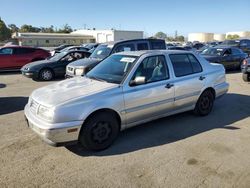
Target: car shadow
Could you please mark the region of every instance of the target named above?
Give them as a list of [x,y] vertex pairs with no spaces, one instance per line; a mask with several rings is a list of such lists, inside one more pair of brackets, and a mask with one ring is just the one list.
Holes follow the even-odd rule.
[[179,114],[157,120],[131,128],[120,133],[119,137],[111,147],[103,151],[99,152],[91,152],[87,151],[79,144],[65,147],[70,151],[80,156],[106,156],[122,154],[167,144],[171,143],[194,136],[202,133],[208,131],[215,129],[225,129],[231,131],[236,131],[241,128],[230,125],[234,123],[250,116],[250,96],[238,94],[227,94],[221,98],[216,100],[213,110],[209,115],[204,117],[196,116],[189,112]]
[[19,111],[23,110],[28,101],[28,97],[0,97],[0,115],[8,114]]
[[9,71],[3,72],[5,71],[1,72],[0,71],[0,75],[12,75],[21,74],[21,71],[19,70],[15,70],[13,71]]
[[6,84],[4,84],[0,83],[0,89],[3,88],[7,87],[6,86]]
[[234,74],[241,73],[241,70],[232,70],[228,69],[230,70],[226,70],[226,74]]

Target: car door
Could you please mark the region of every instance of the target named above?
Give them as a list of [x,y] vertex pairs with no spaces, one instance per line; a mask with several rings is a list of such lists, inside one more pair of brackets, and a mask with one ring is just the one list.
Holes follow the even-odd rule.
[[170,54],[169,56],[172,66],[175,77],[174,85],[175,91],[175,97],[174,106],[176,110],[186,108],[188,108],[195,104],[205,84],[205,80],[206,78],[203,72],[202,66],[201,65],[197,59],[193,54]]
[[231,48],[228,48],[227,50],[226,48],[222,55],[222,59],[221,63],[223,64],[225,68],[230,68],[234,67],[234,65],[236,61],[234,55],[233,56]]
[[13,48],[8,47],[0,49],[0,68],[1,70],[10,69],[15,69],[16,67],[15,62],[13,62]]
[[147,57],[141,61],[141,62],[134,72],[130,79],[130,83],[134,80],[139,77],[145,78],[145,83],[140,85],[134,85],[128,84],[124,89],[124,96],[125,106],[126,120],[129,127],[138,122],[142,122],[149,119],[162,115],[169,112],[173,108],[174,94],[174,87],[172,87],[171,82],[172,81],[170,76],[168,66],[165,59],[165,55],[159,55]]
[[27,48],[21,47],[23,48],[14,48],[14,60],[12,60],[16,62],[14,63],[20,68],[26,64],[31,62],[33,57],[32,58],[32,54],[34,51],[33,49]]
[[75,52],[73,51],[74,52],[70,52],[62,58],[57,62],[53,63],[53,69],[54,71],[57,76],[61,76],[65,75],[66,71],[66,66],[70,63],[83,57],[83,54],[79,52]]
[[241,52],[243,51],[237,48],[232,48],[233,63],[233,67],[236,68],[236,67],[240,67],[241,64],[244,58],[243,59],[243,54],[245,53]]

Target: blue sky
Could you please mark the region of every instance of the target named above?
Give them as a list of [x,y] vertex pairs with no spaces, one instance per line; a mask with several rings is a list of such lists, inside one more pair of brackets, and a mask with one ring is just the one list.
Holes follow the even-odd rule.
[[0,17],[8,24],[14,23],[18,26],[25,24],[30,24],[38,27],[43,26],[48,26],[52,25],[59,27],[67,23],[75,29],[84,28],[85,23],[88,28],[107,29],[111,28],[129,30],[143,30],[149,35],[161,30],[172,36],[177,29],[178,34],[186,35],[190,32],[209,32],[224,33],[228,31],[237,31],[250,30],[250,0],[176,0],[172,1],[164,0],[105,0],[9,0],[11,1],[3,0],[0,4]]

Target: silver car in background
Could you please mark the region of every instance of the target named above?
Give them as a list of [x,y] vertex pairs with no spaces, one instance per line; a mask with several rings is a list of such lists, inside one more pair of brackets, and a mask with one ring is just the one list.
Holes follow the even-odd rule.
[[63,81],[35,90],[31,95],[28,103],[25,108],[25,115],[27,119],[29,127],[34,131],[48,143],[55,146],[63,145],[69,142],[79,142],[86,148],[90,150],[102,150],[111,145],[121,130],[159,118],[182,112],[192,110],[197,114],[203,116],[210,113],[215,99],[221,96],[227,92],[229,85],[226,81],[225,76],[225,70],[223,66],[218,64],[211,64],[197,54],[187,51],[179,51],[157,50],[151,51],[123,52],[115,54],[107,58],[90,71],[85,77],[79,77]]

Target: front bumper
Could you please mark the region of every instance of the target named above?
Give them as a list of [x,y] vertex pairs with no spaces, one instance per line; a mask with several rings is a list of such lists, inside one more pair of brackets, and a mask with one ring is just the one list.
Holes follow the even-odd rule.
[[21,70],[22,75],[24,75],[24,76],[29,78],[33,78],[35,74],[34,72],[29,72],[23,71]]
[[61,146],[66,145],[70,143],[76,143],[78,140],[79,133],[81,128],[81,125],[84,123],[81,121],[76,121],[60,123],[49,123],[42,120],[30,111],[29,105],[27,104],[24,109],[25,117],[27,121],[29,127],[37,134],[48,144],[54,146]]

